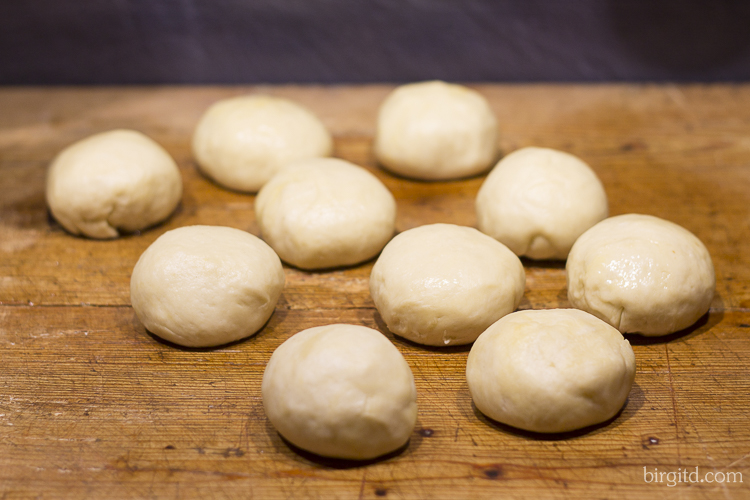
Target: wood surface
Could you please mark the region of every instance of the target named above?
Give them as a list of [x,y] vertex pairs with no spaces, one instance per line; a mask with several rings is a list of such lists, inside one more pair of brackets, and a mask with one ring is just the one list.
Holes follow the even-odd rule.
[[[185,349],[163,343],[146,332],[129,305],[129,277],[136,260],[152,241],[169,229],[192,224],[228,225],[259,234],[253,210],[254,196],[225,191],[198,174],[189,152],[190,135],[201,113],[217,99],[248,92],[264,92],[296,99],[319,115],[335,136],[335,155],[370,168],[392,190],[398,202],[398,231],[433,222],[475,225],[473,201],[484,177],[452,182],[421,183],[394,177],[376,167],[371,151],[376,109],[391,86],[301,87],[0,88],[0,498],[325,498],[750,498],[750,338],[750,85],[679,86],[629,85],[477,85],[498,115],[503,152],[530,145],[555,147],[578,155],[591,165],[605,184],[612,215],[638,211],[669,219],[693,231],[711,251],[717,274],[717,293],[709,314],[687,331],[657,339],[629,336],[637,358],[636,381],[624,410],[610,422],[582,432],[547,436],[521,432],[490,421],[474,410],[464,376],[468,348],[424,348],[389,334],[368,296],[368,277],[373,263],[318,274],[285,267],[287,284],[276,311],[265,328],[249,339],[215,349]],[[406,449],[368,464],[324,459],[289,447],[266,421],[260,398],[260,377],[273,350],[291,335],[307,327],[339,322],[376,327],[393,341],[413,369],[418,390],[419,420]],[[98,242],[69,235],[47,214],[43,191],[46,167],[61,148],[90,134],[119,127],[141,130],[166,147],[180,165],[185,190],[178,212],[160,226],[116,240]],[[562,263],[524,261],[528,280],[521,309],[568,307]],[[645,483],[644,466],[649,471],[741,472],[743,483]]]

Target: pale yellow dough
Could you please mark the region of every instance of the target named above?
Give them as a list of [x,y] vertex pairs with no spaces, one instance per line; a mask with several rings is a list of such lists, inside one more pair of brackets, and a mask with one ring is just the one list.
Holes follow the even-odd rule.
[[411,178],[427,180],[446,180],[470,176],[486,170],[494,162],[497,155],[497,124],[496,119],[486,100],[479,93],[464,86],[437,81],[430,81],[403,85],[395,89],[382,104],[379,111],[374,149],[378,161],[390,171]]
[[437,346],[456,345],[470,343],[491,324],[512,311],[519,305],[524,291],[525,273],[519,258],[499,242],[473,228],[448,224],[433,224],[415,228],[401,233],[388,243],[373,267],[370,278],[370,292],[377,309],[391,332],[418,343]]
[[388,189],[370,172],[346,161],[332,158],[318,158],[294,163],[275,175],[259,192],[255,202],[256,214],[262,236],[284,261],[304,269],[317,269],[351,265],[373,258],[392,237],[395,229],[396,203]]
[[585,232],[574,244],[567,261],[568,298],[573,306],[593,314],[625,333],[638,333],[649,336],[665,335],[689,327],[708,311],[712,301],[716,284],[714,268],[709,252],[697,237],[677,224],[650,215],[628,214],[606,219]]
[[285,278],[280,260],[271,248],[259,238],[239,229],[217,226],[187,226],[167,232],[150,245],[138,260],[131,277],[131,303],[138,317],[147,330],[170,342],[191,347],[204,347],[220,345],[250,336],[258,331],[270,317],[283,289]]
[[330,155],[333,147],[332,138],[320,120],[307,109],[287,99],[261,95],[253,95],[224,99],[211,106],[199,121],[193,136],[192,146],[194,155],[202,172],[222,186],[239,191],[256,192],[276,173],[286,165],[299,160]]
[[182,195],[182,180],[177,165],[165,149],[151,139],[139,132],[131,130],[115,130],[93,135],[75,143],[61,151],[49,167],[46,183],[46,199],[52,215],[70,233],[100,239],[116,238],[122,232],[132,232],[144,229],[166,219],[178,205]]
[[292,336],[276,349],[267,365],[262,382],[262,394],[265,411],[272,424],[283,437],[300,448],[324,456],[359,460],[375,458],[395,450],[406,444],[415,425],[417,416],[416,389],[412,372],[402,355],[390,341],[378,331],[361,326],[341,324],[336,324],[307,329]]
[[546,433],[557,433],[575,430],[605,421],[616,415],[627,399],[635,376],[635,358],[631,346],[616,329],[587,313],[573,309],[556,309],[552,310],[526,310],[507,315],[483,332],[473,345],[468,358],[466,372],[467,381],[475,406],[487,416],[499,422],[525,430]]
[[588,165],[573,155],[547,148],[528,147],[513,152],[505,157],[494,167],[481,187],[476,199],[476,210],[479,229],[507,246],[518,255],[536,259],[565,259],[576,239],[585,231],[608,216],[607,197],[602,184]]

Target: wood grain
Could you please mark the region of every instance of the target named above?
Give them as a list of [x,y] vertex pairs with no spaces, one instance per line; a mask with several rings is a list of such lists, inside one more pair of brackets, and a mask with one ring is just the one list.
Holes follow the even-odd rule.
[[[687,331],[657,340],[630,336],[637,358],[637,380],[625,409],[614,420],[583,432],[546,437],[518,431],[487,420],[473,408],[464,377],[467,348],[433,349],[403,341],[388,332],[369,298],[368,277],[373,263],[324,273],[285,268],[287,284],[276,311],[264,329],[250,339],[216,349],[190,350],[166,344],[146,333],[129,306],[129,275],[140,253],[164,231],[189,224],[222,224],[258,233],[251,196],[222,190],[197,173],[188,150],[192,129],[207,105],[220,98],[256,90],[288,97],[307,105],[323,119],[336,138],[336,155],[366,166],[385,182],[398,200],[398,231],[433,222],[475,225],[473,201],[484,177],[452,182],[420,183],[395,177],[377,168],[370,151],[377,107],[391,86],[304,87],[0,88],[0,323],[0,498],[508,498],[684,498],[750,498],[750,338],[750,85],[682,86],[620,85],[584,86],[526,85],[481,85],[501,123],[500,145],[505,152],[527,145],[558,147],[583,157],[597,172],[607,189],[612,214],[639,212],[663,217],[687,227],[707,244],[718,274],[717,294],[709,314]],[[301,329],[336,321],[376,327],[394,342],[414,370],[419,396],[419,421],[408,446],[396,454],[364,464],[323,459],[292,448],[268,425],[258,392],[265,364],[276,346]],[[177,212],[163,225],[113,241],[93,241],[68,235],[47,214],[43,192],[46,165],[63,146],[92,133],[119,127],[139,129],[164,145],[180,165],[186,193]],[[559,263],[525,261],[527,285],[521,308],[567,307],[564,267]],[[699,467],[701,472],[741,472],[743,483],[656,484],[644,482],[644,467],[667,472]]]

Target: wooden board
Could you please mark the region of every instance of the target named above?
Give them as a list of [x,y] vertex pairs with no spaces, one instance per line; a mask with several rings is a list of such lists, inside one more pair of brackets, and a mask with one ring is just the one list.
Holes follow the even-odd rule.
[[[499,117],[503,152],[530,145],[555,147],[577,154],[594,167],[607,189],[612,214],[637,212],[656,215],[684,225],[704,241],[713,256],[719,284],[710,313],[690,330],[656,340],[630,336],[637,358],[636,382],[624,411],[612,421],[587,431],[547,437],[525,433],[489,421],[474,409],[463,374],[469,348],[423,348],[390,335],[369,298],[368,277],[373,263],[319,274],[286,268],[287,285],[270,323],[253,338],[217,349],[181,349],[161,342],[145,331],[129,305],[129,275],[140,253],[164,231],[189,224],[221,224],[258,233],[251,196],[222,190],[197,173],[189,151],[190,135],[201,113],[216,99],[256,91],[294,98],[318,114],[335,135],[336,155],[370,168],[393,191],[398,203],[398,231],[437,221],[475,225],[473,202],[483,176],[456,182],[422,183],[396,178],[378,169],[370,151],[377,107],[391,87],[300,87],[6,88],[0,90],[0,498],[524,498],[750,498],[750,338],[750,85],[682,86],[618,85],[586,86],[526,85],[477,85]],[[419,421],[406,450],[367,464],[324,459],[290,448],[277,434],[264,416],[259,390],[265,363],[279,344],[301,329],[338,321],[376,327],[395,343],[414,370],[419,396]],[[45,169],[63,146],[93,133],[119,127],[139,129],[164,145],[180,164],[185,190],[180,208],[164,225],[114,241],[95,241],[69,236],[47,214],[43,192]],[[568,307],[563,264],[525,261],[528,284],[521,308]],[[645,472],[699,471],[703,483],[646,482]]]

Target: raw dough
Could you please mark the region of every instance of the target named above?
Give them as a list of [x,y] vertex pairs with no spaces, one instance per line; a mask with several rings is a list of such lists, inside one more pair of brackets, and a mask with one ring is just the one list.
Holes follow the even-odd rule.
[[606,219],[585,232],[573,246],[567,261],[568,298],[573,306],[591,313],[624,332],[638,333],[649,336],[665,335],[686,328],[694,323],[709,310],[715,290],[715,275],[712,261],[707,249],[697,237],[677,224],[648,215],[629,214]]
[[282,98],[259,95],[235,97],[219,101],[210,107],[202,117],[194,133],[192,145],[194,154],[200,168],[207,176],[219,184],[228,188],[248,192],[255,192],[286,164],[299,160],[330,155],[333,147],[332,138],[320,120],[308,110],[293,102]]
[[400,86],[387,97],[379,111],[375,143],[375,154],[379,162],[390,171],[412,178],[427,180],[445,180],[470,176],[488,169],[497,156],[497,124],[496,119],[487,102],[479,93],[464,86],[437,81],[431,81]]
[[631,346],[616,329],[591,315],[575,309],[555,309],[551,310],[526,310],[507,315],[481,334],[472,347],[467,363],[466,374],[470,391],[477,409],[494,420],[518,428],[536,432],[553,433],[570,431],[605,421],[616,415],[627,399],[635,374],[635,358]]
[[284,261],[304,269],[318,269],[356,264],[375,256],[392,237],[395,229],[396,203],[388,189],[370,172],[346,161],[330,158],[322,158],[301,161],[289,166],[274,176],[260,191],[255,201],[256,213],[262,236]]
[[392,343],[378,331],[363,326],[336,324],[307,329],[294,335],[277,348],[267,365],[262,382],[262,394],[265,411],[270,421],[282,436],[298,447],[323,456],[350,459],[371,459],[398,449],[408,441],[417,418],[416,389],[412,372],[404,358]]
[[46,186],[46,199],[53,216],[66,230],[74,234],[102,239],[119,237],[120,231],[133,232],[146,228],[166,219],[175,209],[182,197],[182,180],[177,165],[167,152],[156,142],[139,132],[131,130],[114,130],[93,135],[66,148],[54,159],[48,172]]
[[440,346],[471,343],[491,324],[512,311],[519,305],[525,287],[525,273],[520,260],[504,245],[472,228],[448,224],[434,224],[415,228],[397,235],[384,249],[373,268],[370,278],[370,290],[374,303],[390,331],[417,343]]
[[585,231],[608,216],[607,197],[601,182],[587,164],[571,154],[546,148],[528,147],[516,151],[503,158],[493,169],[481,187],[476,200],[476,207],[479,229],[507,246],[516,254],[534,259],[566,259],[575,240]]
[[167,232],[158,238],[141,256],[132,272],[131,283],[131,303],[139,319],[149,331],[173,343],[193,347],[203,347],[220,345],[252,335],[260,329],[270,317],[283,289],[285,278],[280,260],[271,248],[259,238],[238,229],[216,226],[187,226]]

